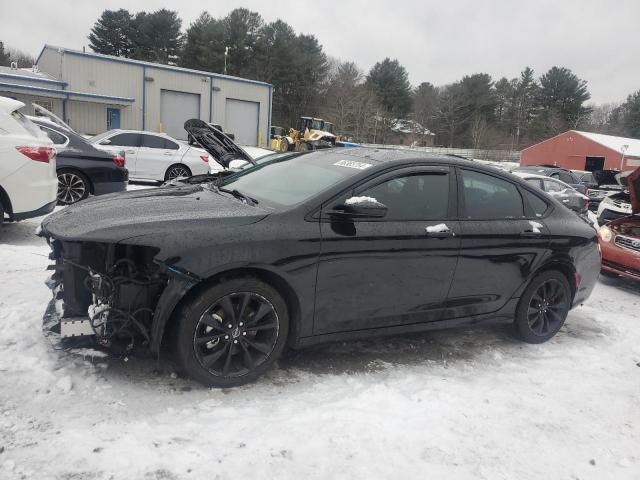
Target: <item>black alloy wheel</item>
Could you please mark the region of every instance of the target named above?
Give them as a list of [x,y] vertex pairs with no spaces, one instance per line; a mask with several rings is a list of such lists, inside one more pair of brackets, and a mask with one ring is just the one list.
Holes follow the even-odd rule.
[[541,343],[550,339],[560,330],[569,312],[571,300],[570,288],[567,280],[561,272],[555,271],[547,271],[535,277],[524,292],[517,309],[515,324],[517,334],[520,339],[529,343]]
[[207,386],[226,387],[241,385],[254,380],[267,370],[277,359],[285,346],[288,329],[288,314],[285,302],[276,290],[258,279],[250,278],[236,278],[210,287],[182,308],[176,336],[176,356],[179,364],[187,374]]
[[88,182],[84,176],[78,172],[70,170],[61,170],[57,172],[58,183],[57,202],[61,205],[69,205],[77,202],[89,196],[89,187]]
[[192,175],[192,174],[189,168],[183,165],[172,165],[167,171],[165,177],[165,181],[172,180],[177,178],[188,177]]
[[279,330],[278,317],[274,307],[267,299],[253,292],[241,292],[227,295],[216,301],[201,317],[194,334],[194,348],[195,354],[202,367],[206,369],[213,375],[227,377],[237,377],[249,373],[264,362],[275,348]]

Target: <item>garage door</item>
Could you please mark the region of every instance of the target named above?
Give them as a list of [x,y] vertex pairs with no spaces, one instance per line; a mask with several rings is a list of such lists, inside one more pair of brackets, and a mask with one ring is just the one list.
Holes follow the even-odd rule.
[[260,103],[233,99],[226,99],[226,113],[224,126],[226,131],[234,134],[236,142],[241,145],[258,146],[259,104]]
[[187,138],[187,134],[183,127],[186,120],[194,118],[200,118],[200,94],[195,94],[161,89],[161,101],[160,116],[164,132],[175,138],[184,140]]

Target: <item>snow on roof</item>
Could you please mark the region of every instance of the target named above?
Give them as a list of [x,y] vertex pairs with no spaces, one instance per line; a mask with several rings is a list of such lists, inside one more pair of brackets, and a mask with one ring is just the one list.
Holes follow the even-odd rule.
[[16,69],[8,67],[0,66],[0,74],[6,77],[20,77],[40,79],[47,80],[55,81],[55,79],[44,72],[37,69],[31,68],[18,68]]
[[573,131],[599,144],[623,154],[626,156],[640,157],[640,139],[636,139],[602,134],[579,131]]

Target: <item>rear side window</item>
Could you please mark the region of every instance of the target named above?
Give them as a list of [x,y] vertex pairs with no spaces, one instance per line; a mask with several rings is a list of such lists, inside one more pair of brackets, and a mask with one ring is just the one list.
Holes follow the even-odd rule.
[[10,113],[12,117],[18,123],[30,134],[35,137],[41,137],[42,133],[38,127],[21,113],[18,111],[14,111]]
[[531,209],[536,217],[542,217],[548,208],[548,204],[538,196],[528,191],[529,190],[522,189],[522,194]]
[[139,134],[129,133],[124,133],[120,134],[114,136],[109,139],[110,141],[108,145],[128,147],[139,147]]
[[463,184],[464,211],[463,218],[472,219],[499,219],[520,218],[524,217],[524,210],[522,198],[516,186],[508,181],[486,174],[469,170],[461,169]]
[[398,177],[386,181],[363,191],[360,195],[374,198],[379,202],[387,206],[388,209],[383,221],[411,220],[428,220],[447,219],[449,196],[449,174],[430,174],[417,174]]
[[562,182],[570,184],[575,183],[573,177],[569,174],[565,172],[560,172],[553,174],[552,177],[557,178]]
[[549,193],[560,192],[566,188],[562,186],[562,185],[554,181],[550,180],[544,180],[544,190]]
[[50,138],[55,145],[63,145],[67,143],[68,139],[67,137],[53,130],[44,127],[40,127],[43,132]]
[[141,147],[151,148],[158,149],[165,149],[165,139],[161,137],[157,136],[149,135],[142,135]]

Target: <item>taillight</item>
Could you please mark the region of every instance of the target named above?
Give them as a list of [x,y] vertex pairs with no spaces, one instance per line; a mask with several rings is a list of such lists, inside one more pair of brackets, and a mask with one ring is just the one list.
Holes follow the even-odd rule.
[[125,167],[125,157],[121,155],[118,154],[112,157],[112,159],[113,163],[117,165],[118,167],[123,168]]
[[35,161],[46,163],[49,163],[51,159],[55,158],[56,152],[55,148],[51,147],[43,147],[21,146],[16,147],[16,149],[29,158]]
[[208,156],[204,155],[201,155],[200,158],[203,162],[208,163]]

